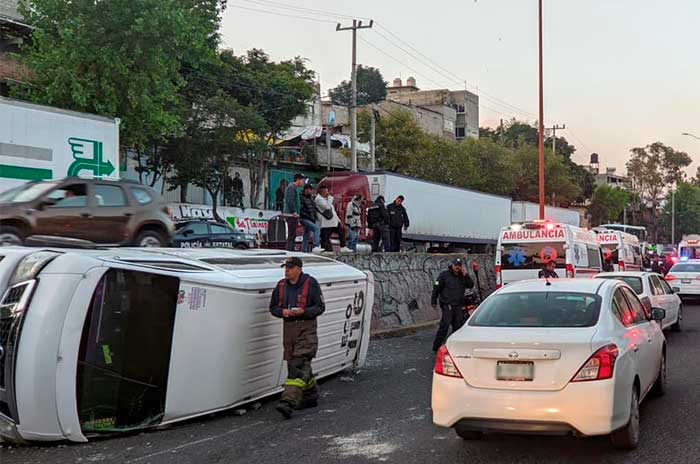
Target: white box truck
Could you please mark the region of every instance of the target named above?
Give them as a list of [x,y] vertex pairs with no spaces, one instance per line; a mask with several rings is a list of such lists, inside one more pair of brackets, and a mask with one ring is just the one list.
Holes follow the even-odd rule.
[[[539,205],[531,202],[513,201],[511,208],[511,221],[514,223],[524,223],[537,220],[539,219]],[[580,213],[576,210],[550,206],[545,206],[545,213],[546,219],[552,222],[580,227]]]
[[5,191],[32,180],[60,179],[69,176],[113,178],[119,178],[119,119],[114,119],[38,105],[16,100],[0,97],[0,191]]

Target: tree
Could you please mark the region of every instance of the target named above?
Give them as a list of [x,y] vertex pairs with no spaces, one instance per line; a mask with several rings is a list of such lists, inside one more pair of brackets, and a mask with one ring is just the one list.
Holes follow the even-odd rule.
[[672,200],[672,193],[668,192],[665,199],[662,216],[663,225],[669,242],[671,237],[671,225],[672,213],[671,208],[675,203],[675,238],[690,234],[697,234],[700,229],[700,187],[691,183],[683,182],[678,183],[675,195],[675,200]]
[[610,222],[617,222],[621,217],[629,202],[629,194],[624,190],[607,185],[601,185],[594,190],[589,208],[589,212],[592,218],[592,222],[594,226]]
[[[357,73],[356,77],[357,83],[357,105],[362,106],[380,102],[386,99],[388,83],[384,79],[380,71],[376,68],[359,65],[357,68]],[[330,90],[329,94],[333,102],[346,106],[350,106],[352,97],[351,85],[351,81],[343,81],[336,87]]]
[[[32,40],[23,50],[21,57],[29,72],[27,78],[32,85],[15,89],[16,95],[39,103],[121,119],[120,142],[123,150],[134,149],[141,170],[153,170],[152,184],[165,172],[161,164],[155,162],[160,152],[157,147],[164,137],[180,132],[181,121],[175,108],[178,104],[178,93],[184,84],[180,71],[183,62],[205,54],[217,40],[218,19],[224,6],[224,0],[113,0],[107,1],[81,0],[23,0],[20,5],[21,12],[34,29]],[[142,156],[151,149],[151,160],[141,164]]]
[[[411,112],[403,109],[398,109],[382,116],[376,127],[376,145],[375,152],[378,165],[388,170],[395,171],[405,170],[409,165],[412,157],[423,152],[429,142],[429,138],[418,125]],[[365,143],[370,142],[371,111],[361,111],[358,115],[358,141]]]
[[652,236],[656,242],[658,238],[658,211],[667,186],[684,181],[686,177],[684,170],[692,161],[686,153],[677,151],[661,142],[656,142],[645,147],[633,148],[631,151],[632,155],[627,164],[628,175],[630,179],[633,196],[633,215],[645,207],[649,208],[651,212],[651,220]]
[[[566,205],[580,196],[581,188],[574,183],[571,174],[564,158],[551,152],[545,152],[545,191],[547,203],[555,205]],[[539,155],[537,148],[526,146],[515,150],[515,167],[517,175],[514,199],[524,201],[539,202],[539,175],[538,171]]]

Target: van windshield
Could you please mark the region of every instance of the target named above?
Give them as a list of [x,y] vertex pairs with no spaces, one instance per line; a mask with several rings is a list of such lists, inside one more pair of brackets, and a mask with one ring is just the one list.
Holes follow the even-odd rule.
[[686,257],[690,259],[700,259],[700,246],[682,246],[680,249],[680,256],[682,257]]
[[566,255],[563,242],[538,242],[536,243],[506,243],[502,244],[501,257],[501,266],[502,270],[537,270],[542,269],[547,262],[553,259],[556,263],[557,268],[566,268]]

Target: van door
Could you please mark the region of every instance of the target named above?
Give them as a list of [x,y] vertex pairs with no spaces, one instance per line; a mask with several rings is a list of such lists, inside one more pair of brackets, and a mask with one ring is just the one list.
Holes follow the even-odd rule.
[[77,400],[79,420],[83,434],[131,430],[159,424],[164,416],[179,279],[150,273],[116,269],[110,269],[101,279],[95,291],[84,323],[78,359],[77,382]]

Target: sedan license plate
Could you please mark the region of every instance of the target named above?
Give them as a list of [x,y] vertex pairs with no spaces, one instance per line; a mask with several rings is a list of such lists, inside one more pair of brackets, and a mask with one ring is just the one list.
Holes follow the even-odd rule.
[[532,381],[534,376],[534,363],[527,361],[498,361],[497,363],[496,376],[497,380],[510,381]]
[[691,279],[681,279],[681,283],[684,284],[690,284],[692,282]]

